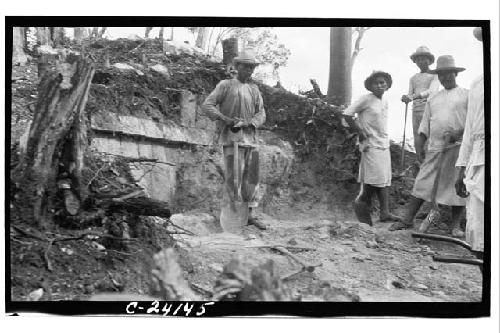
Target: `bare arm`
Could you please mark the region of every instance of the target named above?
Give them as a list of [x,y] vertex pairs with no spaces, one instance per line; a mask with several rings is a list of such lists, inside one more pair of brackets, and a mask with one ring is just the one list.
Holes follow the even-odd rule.
[[363,141],[367,138],[363,130],[360,126],[358,121],[354,119],[354,115],[363,112],[364,107],[365,99],[366,98],[362,97],[346,109],[344,110],[343,114],[344,118],[349,126],[351,128],[357,133],[359,137],[359,141]]
[[409,84],[408,94],[407,95],[403,95],[401,99],[402,102],[407,103],[411,102],[413,99],[413,94],[414,90],[413,83],[412,79],[410,79]]
[[359,125],[359,123],[355,120],[353,116],[348,115],[344,115],[344,118],[351,129],[352,129],[358,134],[359,140],[359,141],[363,141],[367,138],[366,137],[363,132],[363,131]]

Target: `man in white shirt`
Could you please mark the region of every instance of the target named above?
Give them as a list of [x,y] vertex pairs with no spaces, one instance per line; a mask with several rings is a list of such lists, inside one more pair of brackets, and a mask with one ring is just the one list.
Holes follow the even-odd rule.
[[[408,212],[404,221],[393,224],[389,230],[399,230],[413,227],[413,220],[424,201],[431,202],[434,184],[440,168],[436,198],[436,204],[452,206],[452,236],[461,237],[459,225],[460,218],[464,210],[465,200],[455,193],[454,167],[457,160],[467,112],[468,90],[457,86],[456,81],[457,74],[466,69],[455,66],[454,57],[447,55],[438,57],[436,69],[429,72],[438,74],[438,78],[444,88],[429,98],[419,129],[416,148],[419,153],[417,157],[422,164],[419,172],[415,180]],[[427,140],[428,148],[424,152],[423,147]]]
[[[484,250],[484,194],[485,172],[485,154],[484,149],[485,145],[484,118],[484,86],[483,73],[472,84],[470,89],[468,103],[468,108],[463,140],[456,165],[457,168],[456,191],[458,195],[464,198],[468,197],[466,204],[467,214],[466,235],[466,240],[480,258]],[[480,27],[474,30],[474,36],[480,41],[482,41],[482,32]]]

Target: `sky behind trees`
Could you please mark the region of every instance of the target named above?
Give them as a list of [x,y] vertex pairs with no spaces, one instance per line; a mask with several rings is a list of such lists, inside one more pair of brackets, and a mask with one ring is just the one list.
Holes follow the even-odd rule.
[[[429,47],[436,58],[440,55],[449,54],[454,56],[457,66],[467,68],[457,78],[458,85],[468,89],[471,83],[483,70],[482,44],[473,37],[472,33],[473,27],[440,27],[432,28],[374,27],[366,32],[361,44],[363,49],[357,57],[352,73],[353,95],[353,101],[367,92],[364,87],[364,79],[374,70],[383,70],[390,73],[393,78],[393,87],[385,94],[389,101],[389,135],[394,139],[401,139],[403,133],[404,119],[404,105],[400,100],[401,95],[407,92],[410,77],[418,71],[418,67],[408,58],[418,46],[425,45]],[[285,87],[294,90],[298,88],[310,90],[309,78],[315,78],[325,94],[328,86],[329,56],[329,28],[316,27],[312,28],[274,28],[279,38],[292,52],[286,68],[281,69],[281,78]],[[411,117],[409,116],[407,126],[407,138],[411,139],[412,135],[411,126]],[[434,62],[431,68],[436,67]]]

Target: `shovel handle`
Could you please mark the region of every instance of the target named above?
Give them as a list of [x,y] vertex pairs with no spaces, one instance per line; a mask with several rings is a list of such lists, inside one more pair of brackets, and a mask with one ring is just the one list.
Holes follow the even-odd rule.
[[235,200],[238,200],[239,176],[239,153],[238,144],[235,140],[235,142],[233,142],[233,164],[234,184],[234,192]]
[[470,251],[472,251],[472,248],[470,244],[462,240],[451,237],[433,234],[427,234],[414,232],[410,235],[414,238],[421,238],[434,240],[447,242],[456,244],[461,246],[469,250]]
[[408,107],[408,103],[405,103],[405,117],[403,135],[402,149],[401,156],[401,169],[402,171],[406,168],[404,168],[405,156],[405,141],[406,133],[407,117]]
[[474,258],[467,258],[456,256],[433,256],[433,260],[438,262],[455,263],[469,264],[470,265],[483,266],[483,260]]

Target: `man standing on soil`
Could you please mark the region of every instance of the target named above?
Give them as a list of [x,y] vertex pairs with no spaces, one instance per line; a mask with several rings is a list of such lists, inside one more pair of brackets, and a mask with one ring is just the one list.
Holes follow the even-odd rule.
[[[422,164],[415,181],[408,211],[404,221],[391,225],[390,231],[412,228],[414,218],[424,201],[431,202],[434,183],[438,174],[438,168],[442,168],[439,176],[436,197],[437,204],[452,206],[452,235],[460,238],[463,234],[459,228],[460,218],[464,210],[465,200],[456,195],[454,187],[454,170],[460,147],[460,142],[463,134],[467,112],[468,90],[457,86],[456,79],[458,73],[466,69],[455,66],[454,58],[448,54],[438,57],[436,69],[428,72],[437,74],[440,82],[444,88],[429,98],[424,113],[419,129],[416,144],[417,158]],[[423,147],[428,140],[428,147],[425,153]]]
[[[456,163],[457,171],[456,183],[455,185],[457,194],[463,198],[469,197],[466,204],[467,212],[467,220],[465,236],[467,241],[475,252],[478,257],[481,257],[484,250],[484,199],[485,155],[484,149],[485,145],[484,118],[484,86],[483,73],[472,84],[469,93],[467,116],[466,121],[462,144],[460,148],[459,156]],[[474,36],[480,41],[482,41],[482,32],[481,28],[474,28]]]
[[[434,56],[426,46],[419,46],[416,50],[409,58],[419,67],[420,71],[411,77],[409,83],[409,90],[407,95],[403,95],[401,99],[403,103],[408,103],[412,102],[412,120],[414,143],[414,148],[418,147],[416,143],[418,135],[418,131],[423,115],[428,97],[439,90],[439,86],[440,84],[437,75],[429,73],[429,67],[434,61]],[[419,151],[415,151],[418,155]]]
[[[248,203],[249,211],[248,224],[254,225],[263,230],[267,227],[252,214],[252,208],[257,207],[256,195],[259,181],[259,154],[256,148],[256,129],[265,123],[266,116],[262,97],[256,84],[251,81],[251,76],[258,65],[254,53],[250,50],[245,50],[233,59],[237,74],[236,78],[229,79],[221,81],[206,99],[203,105],[203,109],[212,120],[218,120],[221,128],[219,142],[223,147],[225,170],[225,183],[224,200],[234,201],[235,187],[239,187],[237,192],[241,194],[243,201]],[[233,146],[234,141],[238,143],[239,171],[237,184],[235,184],[233,170],[234,151]]]
[[[392,79],[389,73],[375,70],[364,82],[365,86],[371,93],[363,96],[344,111],[345,118],[350,127],[357,130],[359,137],[359,148],[361,152],[361,159],[359,169],[358,181],[361,185],[360,192],[353,205],[357,217],[360,222],[372,225],[371,215],[370,214],[372,197],[376,194],[379,200],[380,208],[380,221],[401,221],[400,217],[394,215],[389,212],[389,188],[391,184],[392,172],[391,168],[390,145],[387,130],[388,102],[382,95],[392,86]],[[352,117],[356,114],[358,115],[357,121]]]

